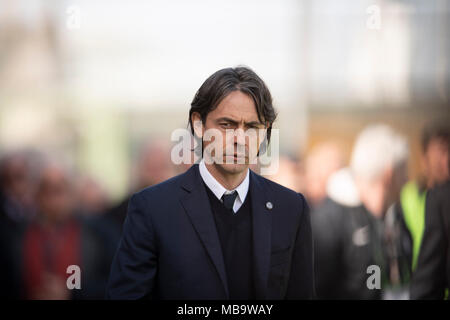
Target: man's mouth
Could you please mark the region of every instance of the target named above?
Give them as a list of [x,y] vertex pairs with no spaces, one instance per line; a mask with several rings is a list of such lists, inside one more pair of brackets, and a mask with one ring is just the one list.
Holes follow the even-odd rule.
[[226,158],[234,160],[233,161],[233,163],[234,163],[241,161],[245,161],[243,162],[247,161],[247,159],[248,157],[243,154],[236,154],[232,155],[225,155]]

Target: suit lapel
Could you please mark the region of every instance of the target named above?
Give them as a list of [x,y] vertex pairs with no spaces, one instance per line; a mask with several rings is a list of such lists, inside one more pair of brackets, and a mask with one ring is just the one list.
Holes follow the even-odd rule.
[[207,197],[206,191],[198,170],[198,166],[196,163],[187,171],[182,182],[182,188],[187,191],[181,198],[181,202],[192,223],[208,253],[216,269],[223,284],[227,298],[229,295],[224,260],[218,235],[208,196]]
[[250,188],[252,203],[253,235],[253,252],[254,280],[256,299],[266,299],[267,297],[268,282],[271,246],[271,236],[272,212],[266,208],[266,204],[269,200],[264,189],[259,177],[250,170]]

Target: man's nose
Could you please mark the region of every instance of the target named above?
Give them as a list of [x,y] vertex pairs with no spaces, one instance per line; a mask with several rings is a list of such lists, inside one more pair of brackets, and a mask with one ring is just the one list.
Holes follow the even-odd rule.
[[239,128],[235,130],[234,135],[234,143],[242,145],[245,145],[245,133],[243,129]]

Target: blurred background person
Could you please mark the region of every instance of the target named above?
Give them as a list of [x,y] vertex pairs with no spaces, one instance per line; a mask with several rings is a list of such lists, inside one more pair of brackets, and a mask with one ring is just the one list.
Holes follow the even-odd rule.
[[32,194],[33,189],[32,168],[31,164],[32,160],[31,152],[23,151],[6,152],[0,159],[0,281],[1,285],[0,293],[0,297],[17,298],[21,297],[21,292],[17,284],[20,280],[21,275],[18,266],[17,258],[19,250],[20,238],[26,223],[30,220],[35,212],[33,207]]
[[312,211],[319,206],[327,196],[326,192],[326,188],[329,177],[336,171],[344,166],[344,157],[342,151],[337,143],[329,142],[322,142],[311,150],[306,157],[304,169],[305,171],[304,179],[305,193],[310,205]]
[[87,175],[82,175],[74,181],[77,202],[77,206],[81,213],[89,216],[91,215],[96,216],[105,214],[110,205],[110,201],[109,196],[106,191],[100,183],[92,177]]
[[32,153],[25,151],[15,151],[17,152],[6,153],[0,160],[0,193],[1,213],[4,218],[16,222],[23,222],[29,220],[33,214],[31,194],[33,185],[32,183],[31,162]]
[[448,299],[448,291],[450,287],[450,181],[448,178],[447,181],[438,185],[427,193],[426,201],[425,228],[417,265],[413,275],[411,287],[411,299],[434,299],[441,300],[445,298]]
[[320,208],[312,214],[312,220],[315,254],[315,263],[316,291],[318,299],[382,299],[381,290],[368,288],[367,283],[368,276],[367,268],[372,265],[380,266],[385,279],[389,277],[389,268],[385,253],[384,238],[384,219],[388,210],[398,199],[401,187],[406,180],[408,153],[408,148],[406,140],[386,125],[372,125],[363,130],[359,135],[353,148],[349,169],[342,169],[331,176],[328,188],[328,197]]
[[[294,158],[288,155],[280,155],[278,162],[278,169],[275,174],[269,175],[268,174],[267,178],[283,186],[298,192],[300,192],[299,179],[299,166],[298,161]],[[258,167],[249,168],[253,170],[258,170]]]
[[154,138],[147,141],[141,147],[137,160],[136,169],[132,175],[133,179],[131,193],[127,196],[115,206],[109,210],[108,215],[117,225],[121,229],[126,217],[129,198],[131,194],[135,193],[137,191],[164,181],[174,176],[177,172],[175,167],[171,159],[171,146],[167,140]]
[[448,167],[450,138],[450,123],[441,120],[429,122],[422,130],[421,143],[421,171],[418,178],[407,183],[403,188],[401,192],[401,206],[406,224],[412,236],[413,244],[412,271],[416,267],[425,224],[426,195],[428,190],[448,180],[450,176]]
[[[108,242],[117,240],[105,237],[104,233],[99,232],[91,222],[75,214],[75,200],[72,180],[66,169],[61,165],[55,162],[49,161],[44,164],[39,175],[35,197],[37,213],[35,218],[24,230],[22,242],[22,252],[20,269],[22,273],[23,296],[28,299],[99,299],[103,297],[113,253],[112,248],[107,247]],[[67,270],[69,265],[78,265],[81,269],[81,290],[68,290],[66,282],[68,277]]]

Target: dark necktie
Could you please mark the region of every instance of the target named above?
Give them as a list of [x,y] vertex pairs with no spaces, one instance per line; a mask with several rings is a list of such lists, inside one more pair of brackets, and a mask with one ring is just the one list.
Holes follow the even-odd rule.
[[235,200],[237,196],[237,192],[235,191],[231,192],[233,193],[227,194],[223,194],[222,198],[223,202],[224,205],[227,209],[232,210],[234,203]]

